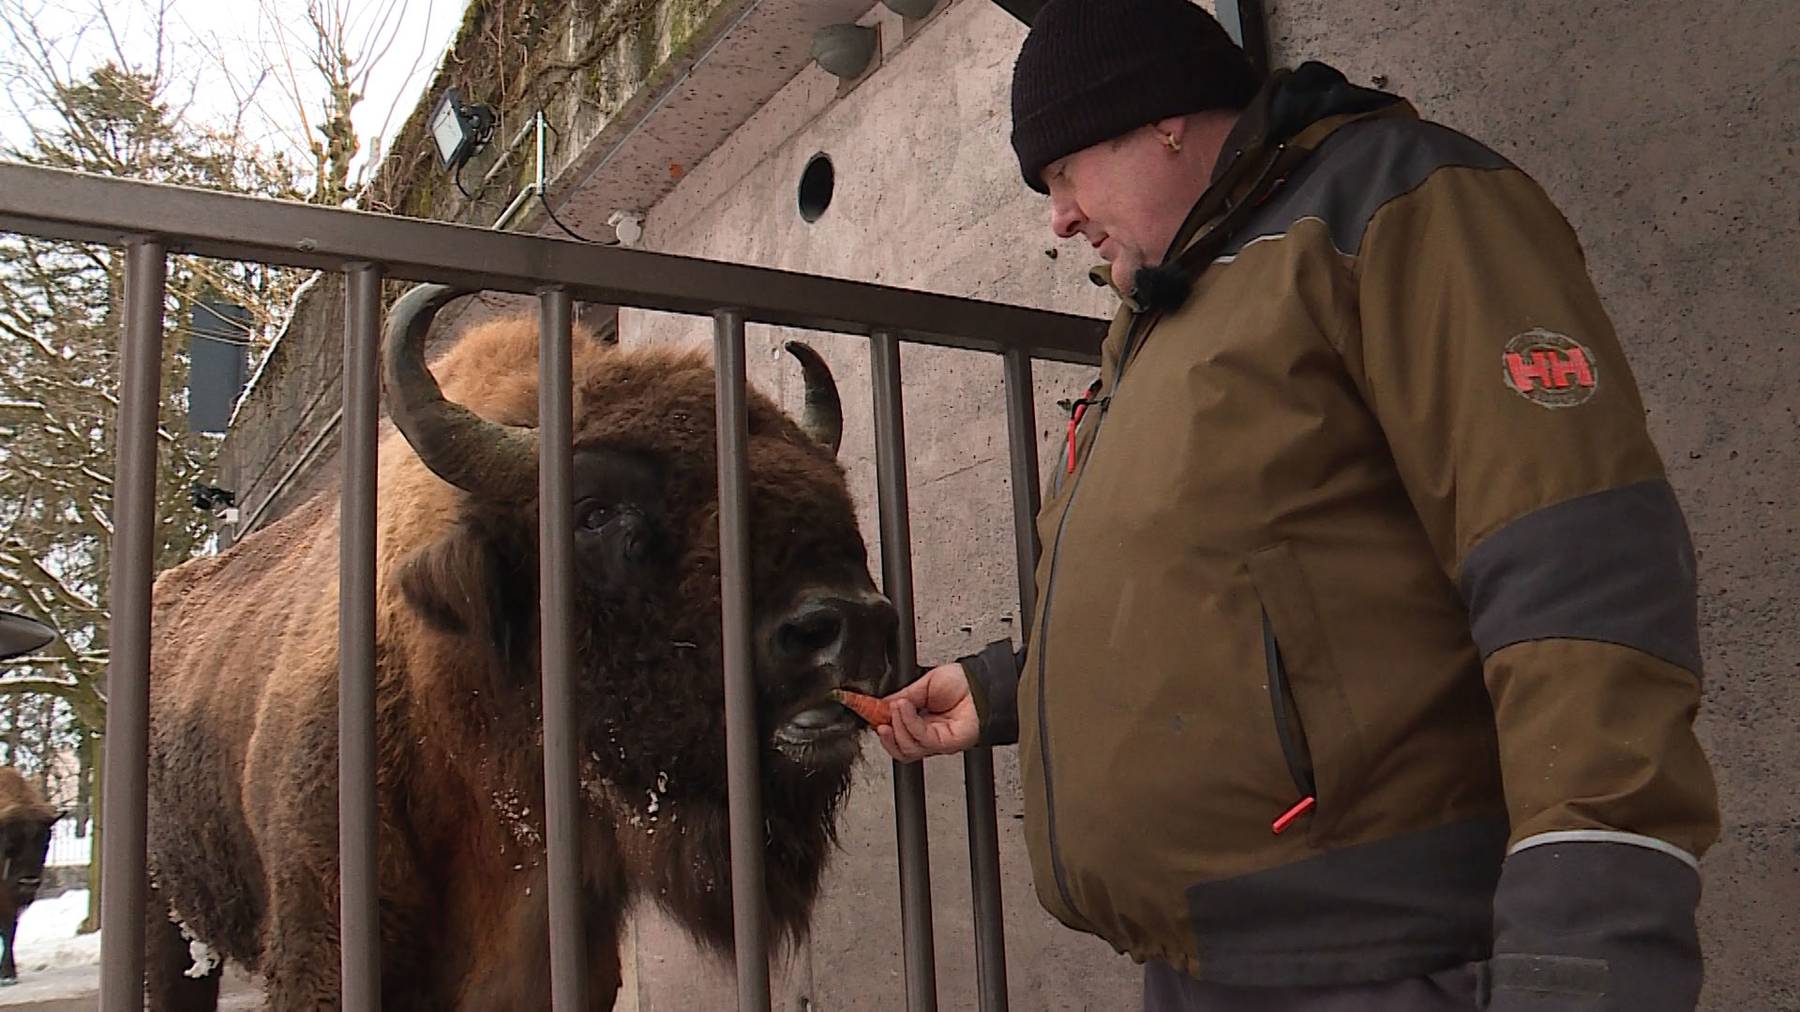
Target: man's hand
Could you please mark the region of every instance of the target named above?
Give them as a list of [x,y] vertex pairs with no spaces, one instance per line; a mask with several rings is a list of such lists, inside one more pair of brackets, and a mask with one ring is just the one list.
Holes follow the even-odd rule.
[[892,723],[876,729],[882,745],[896,761],[915,762],[932,755],[951,754],[969,749],[978,743],[980,734],[979,720],[965,670],[957,662],[935,667],[914,682],[886,698],[892,713]]

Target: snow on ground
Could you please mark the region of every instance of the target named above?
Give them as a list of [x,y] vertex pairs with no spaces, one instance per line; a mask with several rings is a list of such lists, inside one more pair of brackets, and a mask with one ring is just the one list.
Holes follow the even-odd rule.
[[99,964],[100,933],[77,935],[78,928],[88,914],[89,890],[77,889],[34,902],[21,913],[14,946],[15,958],[22,976],[35,971]]
[[87,867],[91,862],[92,846],[94,838],[91,831],[78,836],[74,819],[62,819],[53,824],[50,841],[46,856],[46,866]]
[[[99,972],[100,933],[76,934],[87,914],[89,890],[79,889],[36,901],[21,914],[14,948],[21,979],[17,985],[0,988],[0,1007],[57,1012],[70,1008],[90,1009],[96,1006]],[[225,972],[220,1011],[256,1009],[262,999],[255,983],[232,968]]]

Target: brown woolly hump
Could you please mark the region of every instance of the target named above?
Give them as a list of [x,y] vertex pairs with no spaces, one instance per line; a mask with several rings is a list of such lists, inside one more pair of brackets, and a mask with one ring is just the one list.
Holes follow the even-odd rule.
[[22,820],[45,822],[54,819],[58,814],[57,809],[47,803],[34,785],[15,769],[11,767],[0,767],[0,823]]

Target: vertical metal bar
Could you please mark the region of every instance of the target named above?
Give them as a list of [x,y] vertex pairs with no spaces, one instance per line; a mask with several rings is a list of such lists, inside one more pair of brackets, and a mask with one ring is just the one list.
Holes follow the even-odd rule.
[[[878,332],[871,337],[872,374],[884,591],[899,613],[897,664],[901,673],[917,670],[916,634],[899,350],[897,336],[890,332]],[[906,992],[908,1012],[933,1012],[937,1007],[923,765],[894,763],[894,785],[900,867]]]
[[375,546],[379,378],[378,356],[382,270],[366,262],[347,266],[343,378],[343,466],[340,519],[339,718],[339,819],[342,1000],[345,1012],[373,1012],[380,1008],[380,937],[378,916],[375,683]]
[[1245,52],[1255,72],[1260,76],[1267,76],[1271,65],[1271,56],[1266,17],[1262,0],[1218,0],[1217,7],[1218,19],[1231,37]]
[[[976,927],[978,990],[982,1012],[1002,1012],[1009,1008],[991,749],[981,748],[965,753],[965,776]],[[1031,366],[1028,354],[1016,349],[1005,352],[1003,362],[1005,383],[1022,631],[1029,629],[1035,603],[1035,566],[1038,552],[1035,519],[1039,504],[1039,483]]]
[[571,625],[573,617],[572,314],[572,297],[566,288],[556,287],[540,290],[540,372],[539,385],[540,491],[539,500],[542,694],[552,1005],[558,1012],[578,1012],[587,1008],[581,892],[579,792],[573,690],[574,666]]
[[750,616],[745,317],[738,309],[721,309],[714,312],[719,484],[720,563],[732,882],[739,1012],[769,1012],[770,1002],[765,915],[765,833],[761,799],[760,758],[755,686],[752,680]]
[[161,242],[140,240],[127,245],[123,313],[125,322],[115,446],[114,535],[111,565],[111,618],[103,808],[105,831],[103,847],[101,1008],[106,1012],[123,1012],[142,1008],[147,889],[146,840],[150,633],[153,542],[156,524],[157,436],[160,404],[166,250]]
[[1035,572],[1041,549],[1036,522],[1041,503],[1039,464],[1031,360],[1025,352],[1014,349],[1004,353],[1003,364],[1010,459],[1021,633],[1027,637],[1035,614],[1036,595]]
[[1003,913],[1002,907],[993,757],[990,747],[978,747],[964,752],[966,809],[971,868],[979,1005],[981,1012],[1007,1012],[1008,998]]

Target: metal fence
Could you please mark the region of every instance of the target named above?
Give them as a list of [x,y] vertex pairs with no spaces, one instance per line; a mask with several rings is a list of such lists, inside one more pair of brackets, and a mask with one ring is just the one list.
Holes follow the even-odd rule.
[[[871,353],[883,586],[900,614],[899,670],[914,670],[916,651],[899,346],[909,342],[992,353],[1004,376],[1021,616],[1033,614],[1038,480],[1031,360],[1095,363],[1102,321],[948,296],[663,254],[0,163],[0,231],[122,246],[126,251],[111,594],[112,618],[104,809],[101,1008],[113,1012],[141,1007],[144,966],[148,685],[156,440],[166,257],[179,253],[339,272],[346,280],[340,632],[340,827],[343,1007],[354,1012],[379,1008],[374,741],[375,495],[382,281],[398,279],[535,295],[540,299],[540,502],[546,822],[553,1004],[558,1011],[586,1008],[576,840],[580,817],[568,615],[571,598],[571,307],[575,300],[710,316],[715,327],[730,836],[740,1010],[766,1010],[770,1006],[754,686],[750,671],[744,327],[758,323],[868,336]],[[922,766],[895,764],[893,779],[901,882],[906,998],[908,1012],[937,1008]],[[980,1008],[1008,1007],[991,751],[979,749],[964,755]]]

